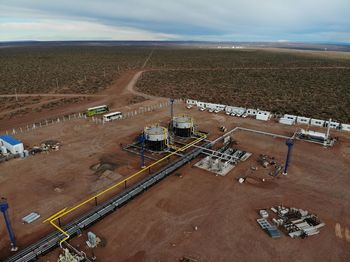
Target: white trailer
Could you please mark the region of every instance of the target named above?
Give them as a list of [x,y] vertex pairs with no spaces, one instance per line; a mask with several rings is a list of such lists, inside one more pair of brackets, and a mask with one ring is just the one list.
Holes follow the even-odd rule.
[[324,125],[326,126],[324,127],[328,127],[329,124],[330,128],[334,128],[335,129],[340,128],[340,123],[331,121],[332,122],[326,121]]
[[205,108],[205,105],[206,103],[198,101],[197,102],[197,107],[201,108]]
[[341,130],[350,132],[350,124],[341,124]]
[[20,141],[16,139],[11,136],[7,135],[1,135],[0,138],[0,147],[4,147],[10,152],[13,154],[23,154],[24,148],[23,143]]
[[227,106],[226,105],[225,111],[228,113],[234,113],[238,115],[242,115],[246,112],[246,108],[241,107]]
[[297,120],[297,116],[288,114],[283,114],[285,115],[281,118],[284,118],[289,120],[293,123],[291,124],[295,124]]
[[316,126],[323,127],[325,122],[324,120],[316,119],[311,119],[310,122],[311,125]]
[[186,102],[187,105],[193,105],[191,106],[195,105],[196,106],[198,102],[197,100],[187,99]]
[[256,115],[256,119],[259,120],[268,121],[271,117],[271,113],[267,111],[258,111]]
[[307,117],[298,116],[297,119],[297,123],[300,124],[309,124],[311,119]]
[[292,119],[282,117],[282,118],[279,119],[279,123],[287,125],[291,125],[295,124],[295,121]]
[[226,107],[226,105],[219,104],[209,103],[205,103],[205,108],[207,108],[207,109],[215,111],[215,110],[224,111]]
[[258,110],[254,109],[248,109],[247,108],[246,113],[251,116],[256,116],[258,112]]

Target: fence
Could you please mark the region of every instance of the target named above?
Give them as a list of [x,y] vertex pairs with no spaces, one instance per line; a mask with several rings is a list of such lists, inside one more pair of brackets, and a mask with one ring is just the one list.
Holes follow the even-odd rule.
[[[39,128],[45,127],[67,121],[78,119],[88,119],[94,123],[103,125],[109,122],[104,122],[102,118],[96,117],[90,117],[92,118],[87,117],[85,113],[81,112],[77,113],[71,114],[56,118],[52,118],[24,126],[25,127],[14,128],[11,130],[7,130],[4,132],[8,135],[12,134],[13,135],[19,134],[38,129]],[[138,115],[154,111],[168,107],[172,104],[169,100],[166,102],[159,103],[148,106],[141,107],[137,110],[133,110],[123,113],[122,119],[117,119],[113,121],[132,118]],[[174,100],[174,104],[182,103],[182,99]]]
[[[102,118],[92,117],[91,119],[94,123],[103,125],[114,121],[118,121],[135,117],[135,116],[150,112],[169,107],[171,104],[170,100],[166,102],[154,104],[149,106],[141,107],[137,110],[133,110],[126,112],[123,113],[122,118],[117,119],[106,122],[101,119]],[[175,101],[174,99],[174,104],[179,104],[183,102],[183,100],[181,99],[176,99]]]

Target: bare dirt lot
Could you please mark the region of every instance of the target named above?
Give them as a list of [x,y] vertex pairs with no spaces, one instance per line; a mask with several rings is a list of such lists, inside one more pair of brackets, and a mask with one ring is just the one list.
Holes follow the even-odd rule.
[[[179,170],[183,177],[171,176],[124,207],[95,225],[90,229],[105,240],[105,246],[95,249],[99,261],[174,261],[184,256],[194,257],[200,261],[270,260],[275,261],[313,261],[317,260],[344,261],[350,256],[350,241],[345,237],[350,227],[349,201],[350,195],[347,189],[350,185],[349,169],[350,151],[349,134],[336,133],[341,139],[334,148],[326,149],[320,146],[298,141],[294,147],[292,164],[288,176],[259,184],[238,184],[236,178],[251,172],[251,165],[257,166],[256,159],[260,152],[274,156],[283,163],[286,153],[285,140],[241,132],[233,134],[240,148],[254,153],[251,159],[239,165],[225,177],[220,177],[193,167],[194,161]],[[97,125],[86,120],[77,120],[43,128],[21,135],[21,139],[29,144],[35,144],[45,139],[55,139],[61,141],[63,145],[60,151],[35,156],[22,160],[15,160],[2,164],[0,190],[10,200],[12,221],[20,246],[26,245],[53,229],[49,225],[41,223],[43,219],[64,207],[74,204],[139,169],[139,157],[122,151],[119,144],[131,142],[145,125],[160,121],[165,124],[169,117],[169,108],[104,125]],[[327,224],[319,235],[303,240],[293,240],[287,237],[276,240],[269,238],[256,223],[257,209],[269,207],[278,204],[300,207],[315,213]],[[177,113],[184,112],[192,114],[201,130],[209,130],[211,140],[221,134],[218,127],[224,123],[228,128],[243,126],[291,136],[295,128],[283,126],[273,122],[267,123],[251,119],[234,118],[223,115],[184,109],[182,104],[175,108]],[[89,167],[102,160],[114,163],[116,168],[112,177],[98,177]],[[29,225],[21,225],[21,217],[33,211],[39,212],[43,218]],[[84,250],[85,236],[71,240],[72,244]],[[58,249],[38,261],[56,261]],[[1,249],[6,254],[8,243],[7,238],[1,238]],[[268,178],[267,173],[259,169],[255,175]],[[335,232],[337,225],[341,225],[341,234]],[[194,232],[193,227],[198,225],[198,230]],[[2,227],[1,235],[7,234]]]

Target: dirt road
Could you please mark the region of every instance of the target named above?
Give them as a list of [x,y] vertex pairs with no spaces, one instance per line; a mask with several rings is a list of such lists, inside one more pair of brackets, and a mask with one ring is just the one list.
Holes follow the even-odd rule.
[[[39,112],[30,112],[27,114],[9,119],[0,120],[0,132],[14,128],[21,127],[50,118],[55,118],[59,116],[70,114],[77,112],[82,112],[86,110],[86,108],[102,104],[108,104],[112,110],[121,108],[128,105],[135,96],[140,96],[149,100],[156,99],[156,97],[137,92],[134,87],[144,71],[145,70],[130,70],[124,72],[120,77],[113,82],[111,86],[97,94],[22,94],[18,94],[18,97],[35,97],[39,96],[44,97],[69,98],[76,98],[83,97],[87,99],[70,105],[65,104],[53,109],[44,109],[40,108]],[[35,105],[28,107],[31,109],[38,108],[44,104],[40,102]],[[8,98],[16,96],[14,95],[1,95],[0,97]]]

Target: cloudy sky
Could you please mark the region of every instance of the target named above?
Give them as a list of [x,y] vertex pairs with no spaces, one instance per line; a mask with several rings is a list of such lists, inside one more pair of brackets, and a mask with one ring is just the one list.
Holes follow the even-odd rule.
[[296,41],[319,42],[337,42],[350,43],[350,0],[204,0],[54,0],[0,0],[0,41],[29,40],[198,40],[221,41]]

